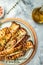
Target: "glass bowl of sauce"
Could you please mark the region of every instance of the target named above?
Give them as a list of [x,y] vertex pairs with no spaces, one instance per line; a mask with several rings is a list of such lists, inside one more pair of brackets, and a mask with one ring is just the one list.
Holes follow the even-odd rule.
[[39,10],[42,8],[40,7],[36,8],[34,8],[32,12],[32,17],[35,22],[39,23],[43,23],[43,11]]

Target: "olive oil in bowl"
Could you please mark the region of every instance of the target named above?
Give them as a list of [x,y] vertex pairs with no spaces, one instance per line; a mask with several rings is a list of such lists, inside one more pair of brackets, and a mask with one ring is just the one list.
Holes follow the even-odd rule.
[[32,12],[32,17],[35,22],[39,23],[43,23],[43,10],[42,12],[41,7],[37,8],[35,8]]

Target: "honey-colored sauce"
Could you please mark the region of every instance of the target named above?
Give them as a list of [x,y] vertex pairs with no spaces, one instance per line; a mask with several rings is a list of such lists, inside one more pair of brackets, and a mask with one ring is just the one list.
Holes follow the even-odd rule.
[[39,23],[43,23],[43,11],[40,11],[41,7],[37,8],[35,8],[32,12],[32,17],[35,22]]

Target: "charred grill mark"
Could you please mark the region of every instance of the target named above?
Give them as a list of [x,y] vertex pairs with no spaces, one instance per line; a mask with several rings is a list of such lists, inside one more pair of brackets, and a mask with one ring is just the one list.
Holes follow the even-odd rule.
[[16,52],[9,55],[5,57],[7,61],[8,60],[14,60],[22,56],[24,56],[27,51],[28,50],[32,48],[33,48],[33,44],[32,44],[31,40],[27,42],[26,43],[24,47],[23,46],[21,50],[17,51]]
[[13,55],[7,56],[4,58],[7,60],[14,60],[24,55],[25,54],[24,51],[18,51],[18,52],[11,54]]
[[[6,27],[6,28],[2,29],[2,30],[4,30],[2,31],[2,35],[0,30],[0,36],[2,36],[1,38],[0,41],[2,42],[0,43],[0,60],[3,60],[6,59],[6,60],[14,60],[22,56],[25,55],[26,52],[27,52],[27,50],[33,48],[33,42],[31,40],[27,41],[29,37],[30,38],[30,35],[28,35],[27,30],[21,27],[20,25],[14,22],[12,22],[11,26],[9,28]],[[4,31],[4,35],[3,35],[3,31]],[[3,42],[1,41],[2,38]],[[3,36],[5,36],[3,37]]]

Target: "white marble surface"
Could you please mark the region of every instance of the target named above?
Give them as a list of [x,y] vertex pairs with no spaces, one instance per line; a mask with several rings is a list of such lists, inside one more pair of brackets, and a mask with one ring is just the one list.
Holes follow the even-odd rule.
[[[21,18],[27,21],[27,22],[30,23],[32,27],[33,26],[37,34],[37,37],[38,37],[38,49],[37,49],[37,52],[33,59],[27,65],[42,65],[40,64],[40,58],[42,59],[43,62],[43,57],[40,56],[43,56],[43,24],[42,25],[37,24],[33,20],[31,14],[32,14],[32,10],[33,10],[33,8],[37,7],[37,6],[40,6],[43,5],[43,0],[20,0],[20,2],[16,5],[15,8],[12,9],[12,10],[9,12],[9,14],[6,14],[12,8],[13,5],[15,5],[16,2],[19,0],[0,0],[0,5],[2,5],[4,8],[5,9],[5,17],[3,18],[4,19],[4,18],[10,18],[10,17],[18,17],[18,18]],[[24,2],[24,1],[26,1]],[[41,51],[42,51],[42,52]],[[40,58],[39,57],[40,57]],[[43,65],[43,64],[42,64]]]

